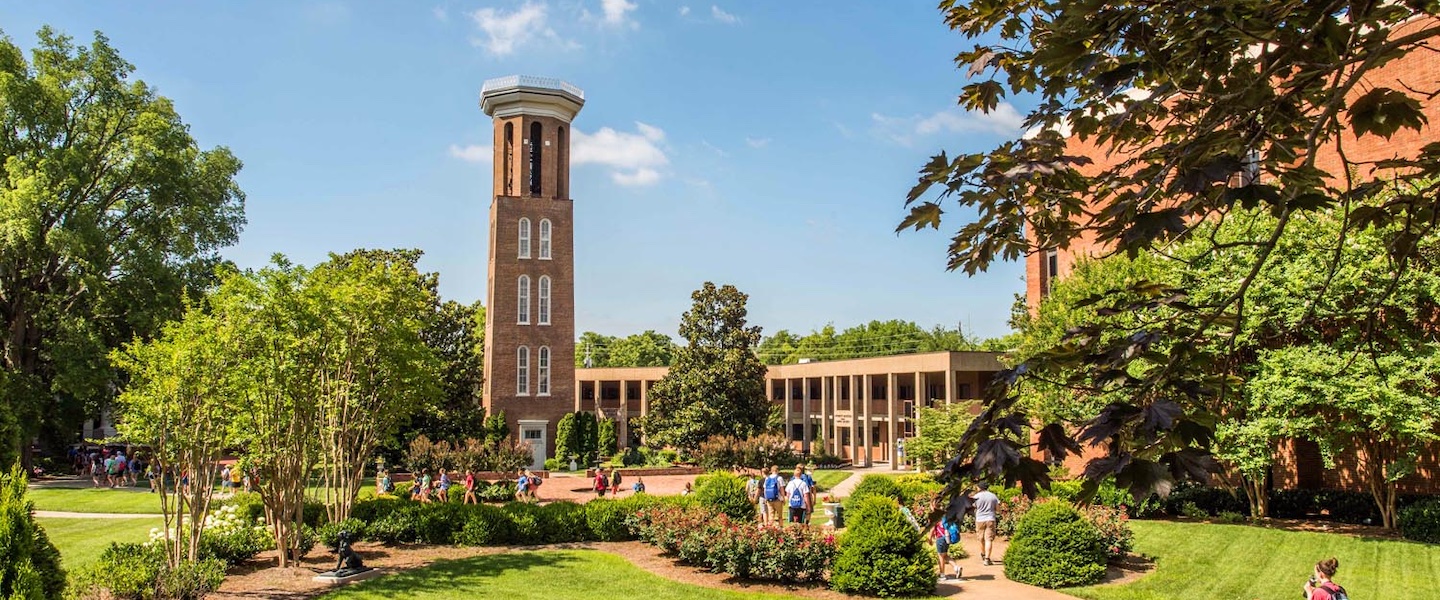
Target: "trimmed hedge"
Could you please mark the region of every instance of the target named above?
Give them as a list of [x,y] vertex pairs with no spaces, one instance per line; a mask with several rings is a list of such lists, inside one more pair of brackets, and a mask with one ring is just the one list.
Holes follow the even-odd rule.
[[1004,557],[1004,571],[1007,578],[1023,583],[1049,588],[1065,587],[1097,583],[1103,578],[1106,568],[1106,549],[1100,532],[1071,505],[1061,500],[1035,504],[1019,521]]
[[1407,539],[1429,543],[1440,543],[1440,498],[1433,498],[1419,501],[1400,510],[1397,521],[1398,526],[1403,536]]
[[894,499],[877,494],[861,500],[847,517],[852,522],[840,541],[831,571],[831,585],[838,592],[886,597],[927,595],[934,593],[936,581],[936,556],[927,546],[921,534],[902,514],[899,505]]
[[874,497],[886,497],[898,502],[904,502],[904,497],[894,477],[872,474],[863,476],[860,482],[843,502],[846,511],[856,511],[864,499]]
[[657,505],[641,509],[634,517],[635,528],[640,539],[680,558],[683,562],[748,579],[798,582],[823,580],[835,552],[834,538],[818,528],[802,525],[775,526],[771,525],[757,527],[754,522],[735,520],[724,514],[715,514],[703,506]]
[[529,503],[514,502],[501,506],[483,504],[421,503],[397,499],[379,499],[360,501],[352,511],[353,519],[363,524],[364,538],[388,544],[412,543],[451,544],[470,546],[505,545],[528,545],[575,542],[592,540],[619,541],[635,539],[633,516],[643,508],[659,505],[698,506],[693,497],[671,497],[638,494],[622,499],[595,499],[584,505],[566,501],[555,502],[542,506]]
[[694,495],[698,502],[716,514],[724,514],[737,521],[754,519],[756,507],[747,497],[745,480],[731,473],[723,471],[716,471],[703,476],[698,480]]

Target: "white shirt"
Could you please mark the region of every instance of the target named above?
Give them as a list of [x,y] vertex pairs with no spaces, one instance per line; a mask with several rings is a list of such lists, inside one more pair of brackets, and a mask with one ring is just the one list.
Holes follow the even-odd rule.
[[794,500],[797,490],[801,501],[800,506],[804,506],[804,503],[810,492],[810,488],[799,476],[791,479],[785,487],[785,494],[783,498],[788,504],[794,506]]

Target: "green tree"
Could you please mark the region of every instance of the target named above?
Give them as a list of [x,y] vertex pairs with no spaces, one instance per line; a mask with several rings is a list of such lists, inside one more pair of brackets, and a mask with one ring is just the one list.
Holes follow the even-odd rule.
[[[1173,475],[1204,479],[1210,470],[1209,441],[1218,412],[1236,404],[1235,372],[1215,342],[1246,337],[1256,312],[1247,300],[1266,264],[1284,255],[1278,248],[1290,226],[1338,210],[1345,223],[1326,238],[1332,255],[1306,267],[1320,298],[1339,298],[1327,289],[1351,233],[1370,232],[1383,236],[1392,281],[1425,256],[1418,242],[1433,230],[1440,145],[1371,165],[1350,161],[1341,146],[1350,134],[1364,139],[1387,138],[1401,129],[1422,129],[1424,91],[1371,77],[1377,68],[1431,45],[1440,34],[1438,21],[1411,17],[1440,14],[1440,2],[1357,4],[1337,1],[1276,5],[1230,1],[1199,6],[1148,2],[968,3],[945,0],[940,7],[947,25],[982,44],[958,54],[955,63],[974,77],[959,96],[964,108],[993,112],[1009,94],[1038,95],[1023,122],[1032,133],[983,153],[933,157],[906,198],[911,211],[897,229],[940,227],[944,201],[958,204],[949,214],[977,215],[952,236],[949,267],[974,274],[999,261],[1092,240],[1134,257],[1181,239],[1195,239],[1209,256],[1245,255],[1230,276],[1230,294],[1205,302],[1194,301],[1187,290],[1149,281],[1099,294],[1089,303],[1109,314],[1131,313],[1136,327],[1099,323],[1080,329],[1000,375],[950,474],[955,480],[984,476],[1019,480],[1030,494],[1047,481],[1046,465],[1027,455],[1006,424],[1030,420],[1017,395],[1030,381],[1071,374],[1064,384],[1093,396],[1117,397],[1076,434],[1053,422],[1040,430],[1040,445],[1054,456],[1078,451],[1080,443],[1098,443],[1108,454],[1085,471],[1092,483],[1113,476],[1138,494],[1167,490]],[[1244,240],[1228,244],[1196,232],[1214,222],[1230,220],[1236,207],[1262,210],[1274,220],[1254,223]],[[1386,283],[1355,299],[1373,316],[1388,303],[1396,287]],[[1386,324],[1374,318],[1335,322],[1339,331],[1365,336]],[[1338,157],[1338,168],[1318,163],[1325,156]]]
[[19,600],[45,600],[64,597],[67,576],[61,566],[61,556],[33,515],[33,504],[26,499],[27,479],[20,465],[13,465],[8,473],[0,472],[0,541],[0,598]]
[[576,368],[593,367],[597,368],[611,366],[609,357],[611,348],[616,342],[617,338],[587,331],[582,333],[576,344],[575,363]]
[[940,468],[954,455],[964,433],[973,419],[970,409],[972,403],[966,402],[935,408],[921,407],[918,417],[917,435],[907,440],[905,447],[907,457],[922,470],[932,470]]
[[307,295],[315,304],[312,310],[319,316],[315,338],[319,343],[320,400],[318,414],[321,421],[322,484],[329,520],[337,523],[347,519],[364,477],[364,468],[381,441],[390,438],[418,407],[435,404],[442,394],[435,382],[441,379],[442,363],[423,337],[437,311],[436,275],[421,273],[416,266],[421,254],[418,250],[359,250],[332,257],[314,269],[305,283]]
[[482,301],[467,305],[454,301],[443,301],[438,307],[423,334],[425,343],[443,364],[438,381],[441,393],[431,401],[420,407],[409,423],[390,444],[394,448],[404,448],[416,436],[423,434],[431,439],[455,442],[478,435],[484,430],[486,417],[482,408],[484,329],[485,313]]
[[580,437],[577,432],[576,421],[576,413],[566,413],[557,421],[556,449],[560,459],[567,460],[573,457],[577,461],[582,460],[582,454],[580,448]]
[[243,196],[234,180],[242,164],[225,147],[202,151],[169,101],[142,82],[129,79],[135,70],[98,32],[90,46],[80,46],[47,27],[41,29],[29,60],[9,37],[0,38],[0,184],[0,330],[0,448],[0,464],[8,464],[15,448],[28,455],[28,440],[42,430],[74,437],[74,416],[98,409],[116,382],[106,354],[135,337],[147,337],[183,312],[185,294],[195,297],[212,283],[219,249],[235,242],[243,222]]
[[682,316],[679,334],[688,342],[677,351],[674,363],[663,378],[652,387],[650,413],[641,425],[648,443],[694,451],[702,441],[715,434],[745,438],[764,430],[769,407],[764,388],[765,366],[753,351],[761,338],[760,328],[746,325],[746,295],[730,285],[719,286],[707,281],[703,287],[692,294],[693,307]]
[[[240,367],[237,355],[231,352],[238,332],[228,315],[210,315],[200,305],[188,309],[182,319],[166,326],[159,337],[149,341],[135,341],[113,355],[114,362],[128,377],[128,384],[117,400],[120,434],[130,442],[147,446],[146,457],[159,473],[186,473],[195,482],[211,482],[219,476],[219,461],[233,444],[233,407],[239,396],[235,374]],[[164,546],[169,567],[200,559],[200,546],[214,489],[214,485],[175,486],[160,489],[160,504],[165,526]]]
[[675,344],[669,336],[647,329],[645,332],[614,340],[609,349],[607,366],[618,367],[644,367],[669,366],[673,360],[676,348]]
[[615,455],[618,451],[618,434],[616,421],[612,419],[601,419],[597,421],[597,451],[599,458],[604,459]]
[[756,353],[766,365],[790,364],[789,359],[793,356],[801,338],[783,329],[764,339],[757,348]]

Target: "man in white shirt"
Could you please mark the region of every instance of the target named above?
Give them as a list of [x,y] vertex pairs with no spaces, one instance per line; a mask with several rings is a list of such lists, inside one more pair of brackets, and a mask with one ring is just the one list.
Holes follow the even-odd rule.
[[993,547],[993,542],[996,532],[996,519],[999,503],[999,497],[988,490],[988,483],[982,481],[978,483],[979,492],[972,497],[974,502],[975,513],[976,531],[981,543],[981,558],[984,565],[988,566],[992,565],[991,554]]
[[804,479],[803,466],[796,465],[792,479],[785,485],[785,497],[789,506],[791,523],[806,523],[811,507],[811,489]]

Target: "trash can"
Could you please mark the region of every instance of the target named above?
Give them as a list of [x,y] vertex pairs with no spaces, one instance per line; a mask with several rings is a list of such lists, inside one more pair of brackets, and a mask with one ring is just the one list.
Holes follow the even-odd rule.
[[836,504],[833,508],[833,515],[831,523],[834,529],[840,529],[845,527],[843,514],[844,510],[842,505]]

